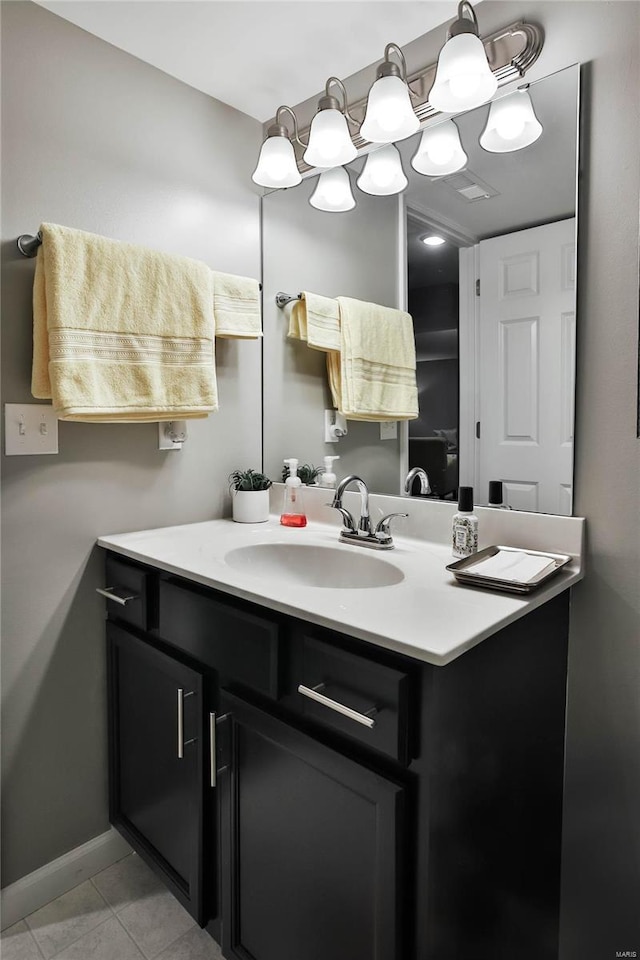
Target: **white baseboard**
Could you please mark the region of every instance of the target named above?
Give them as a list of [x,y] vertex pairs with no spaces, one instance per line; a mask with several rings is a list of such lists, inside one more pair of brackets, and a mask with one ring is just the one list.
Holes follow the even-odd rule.
[[10,926],[130,853],[132,849],[115,830],[112,828],[1,890],[2,930]]

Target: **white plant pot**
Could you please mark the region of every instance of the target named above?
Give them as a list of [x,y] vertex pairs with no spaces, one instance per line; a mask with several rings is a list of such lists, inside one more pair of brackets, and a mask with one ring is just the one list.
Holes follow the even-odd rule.
[[244,523],[256,523],[268,521],[269,515],[269,489],[264,490],[244,491],[232,490],[232,516],[234,521]]

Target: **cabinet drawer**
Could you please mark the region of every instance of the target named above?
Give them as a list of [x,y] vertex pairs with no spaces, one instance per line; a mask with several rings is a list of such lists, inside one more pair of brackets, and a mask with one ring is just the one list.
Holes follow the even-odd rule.
[[106,579],[104,593],[107,603],[107,611],[110,619],[119,619],[144,630],[148,630],[155,626],[155,576],[140,567],[120,559],[111,554],[107,554],[105,567]]
[[223,679],[229,678],[276,699],[279,695],[279,641],[280,627],[278,622],[224,602],[170,580],[160,582],[159,632],[162,639],[192,656],[201,663],[218,671]]
[[410,679],[408,674],[321,640],[306,631],[300,631],[296,638],[294,659],[296,664],[293,673],[294,691],[300,711],[310,719],[360,742],[405,764],[409,762],[409,715]]

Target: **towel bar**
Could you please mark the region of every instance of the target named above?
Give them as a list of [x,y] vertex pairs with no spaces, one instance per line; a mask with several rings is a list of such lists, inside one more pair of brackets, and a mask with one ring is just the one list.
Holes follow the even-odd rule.
[[[35,236],[26,234],[22,235],[17,238],[17,246],[19,251],[24,257],[33,258],[37,255],[37,251],[42,243],[42,235],[39,231]],[[260,282],[259,289],[262,290],[262,285]],[[278,296],[287,296],[279,294]],[[296,298],[288,298],[291,299],[298,299]]]
[[280,308],[284,308],[288,303],[302,299],[302,292],[297,295],[292,295],[282,292],[278,292],[275,297],[275,301],[276,305]]

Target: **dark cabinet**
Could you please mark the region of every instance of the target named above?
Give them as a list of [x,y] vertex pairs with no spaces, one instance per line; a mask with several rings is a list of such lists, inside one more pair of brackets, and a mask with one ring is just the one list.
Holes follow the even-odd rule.
[[225,721],[220,747],[219,800],[221,807],[221,842],[223,891],[223,949],[226,956],[260,960],[401,960],[401,919],[399,913],[404,883],[402,845],[405,791],[402,786],[335,751],[237,697],[223,693],[220,705]]
[[120,627],[108,622],[107,629],[109,677],[110,785],[110,820],[132,845],[163,878],[174,894],[199,923],[205,923],[203,899],[203,810],[205,785],[203,749],[208,730],[204,722],[203,675]]
[[432,666],[118,557],[107,562],[111,821],[186,907],[222,946],[226,960],[510,960],[557,960],[565,702],[569,596],[566,592],[507,626],[445,666]]

